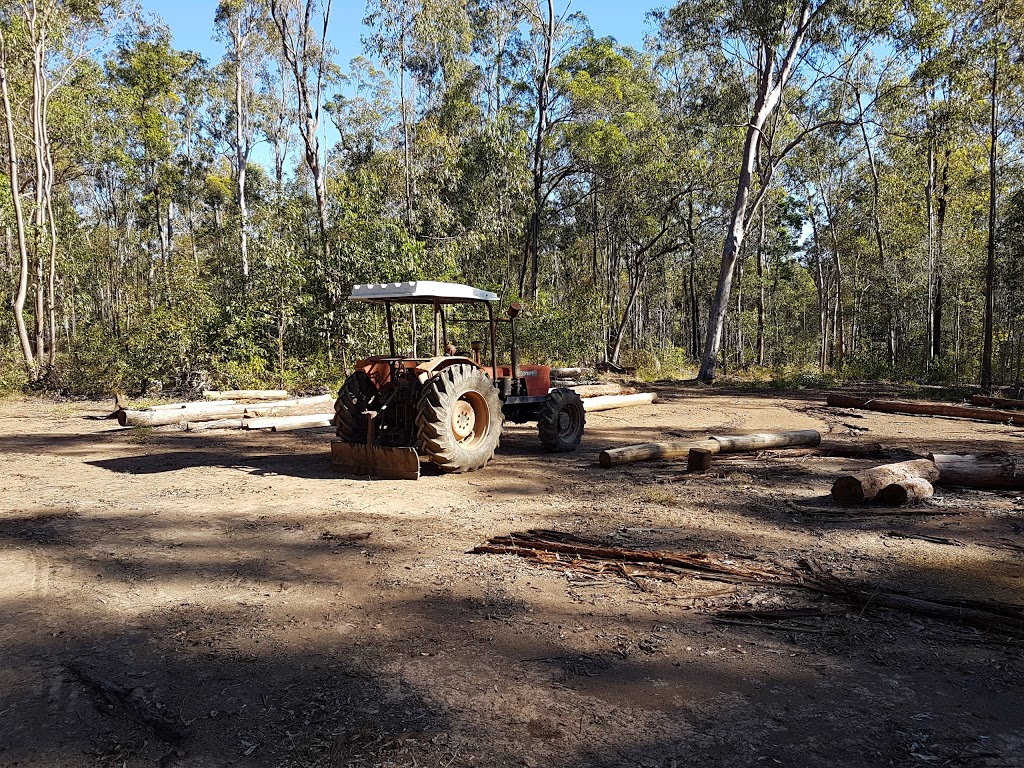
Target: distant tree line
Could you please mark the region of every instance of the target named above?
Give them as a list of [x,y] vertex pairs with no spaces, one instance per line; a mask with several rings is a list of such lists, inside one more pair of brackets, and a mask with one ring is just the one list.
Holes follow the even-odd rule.
[[0,7],[0,182],[0,287],[0,389],[30,384],[71,392],[210,384],[306,386],[334,382],[357,356],[383,349],[381,319],[344,301],[352,283],[423,278],[465,282],[526,302],[525,355],[540,361],[633,365],[672,376],[691,363],[704,381],[749,366],[815,371],[843,376],[996,385],[1024,380],[1024,4],[1018,0],[782,0],[686,0],[654,13],[643,51],[593,36],[585,16],[551,0],[371,0],[364,13],[364,55],[343,66],[325,33],[334,13],[330,0],[221,0],[213,24],[226,52],[218,63],[172,47],[169,29],[116,0],[12,0]]

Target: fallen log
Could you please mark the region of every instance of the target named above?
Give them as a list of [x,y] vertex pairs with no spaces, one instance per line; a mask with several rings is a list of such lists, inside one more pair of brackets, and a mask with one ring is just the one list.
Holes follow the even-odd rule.
[[821,434],[814,430],[801,430],[779,433],[763,433],[735,436],[715,436],[703,441],[685,442],[656,442],[603,450],[599,457],[600,465],[607,467],[647,460],[687,457],[692,448],[708,449],[713,453],[723,452],[727,453],[749,451],[791,446],[816,446],[820,444]]
[[930,458],[935,464],[938,470],[938,483],[943,486],[950,486],[988,490],[1024,490],[1024,457],[1006,454],[993,453],[977,455],[930,454]]
[[878,466],[853,475],[843,476],[836,480],[831,491],[834,502],[841,505],[861,504],[875,499],[883,489],[892,484],[920,478],[933,482],[939,478],[939,472],[934,462],[928,459],[918,459],[910,461]]
[[591,412],[652,404],[655,398],[654,393],[637,393],[639,394],[597,396],[584,399],[583,403],[585,412]]
[[229,399],[242,400],[280,400],[288,397],[288,392],[285,390],[233,390],[223,391],[207,390],[202,393],[205,400],[225,400]]
[[923,478],[909,478],[909,479],[890,484],[883,488],[879,495],[882,503],[888,506],[901,507],[930,498],[934,495],[934,489],[931,483]]
[[1024,410],[1024,400],[991,397],[980,395],[975,395],[970,398],[972,405],[1001,409],[1009,409]]
[[312,427],[329,426],[335,414],[332,412],[307,415],[300,415],[277,417],[246,419],[243,423],[243,427],[248,430],[270,429],[274,431],[283,431],[289,429],[298,429]]
[[583,374],[583,369],[578,367],[565,367],[561,368],[552,368],[550,371],[550,377],[557,379],[575,379],[579,377]]
[[832,394],[827,397],[827,404],[832,407],[855,408],[897,414],[936,416],[1001,423],[1024,423],[1024,417],[992,409],[918,401],[883,400]]

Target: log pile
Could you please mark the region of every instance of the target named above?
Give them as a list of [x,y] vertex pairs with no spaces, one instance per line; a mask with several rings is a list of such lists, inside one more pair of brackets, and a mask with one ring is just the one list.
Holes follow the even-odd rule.
[[[305,398],[285,399],[252,403],[243,403],[233,399],[166,404],[143,409],[119,409],[115,415],[121,427],[156,427],[178,425],[190,430],[249,427],[254,421],[262,421],[262,428],[273,429],[279,421],[283,427],[302,428],[294,426],[301,419],[317,422],[311,426],[323,426],[324,413],[314,413],[317,419],[311,420],[309,411],[316,409],[322,411],[324,406],[333,403],[334,399],[330,394]],[[333,413],[327,415],[328,421],[333,417]],[[231,394],[240,395],[241,390]],[[245,399],[249,399],[247,391]]]

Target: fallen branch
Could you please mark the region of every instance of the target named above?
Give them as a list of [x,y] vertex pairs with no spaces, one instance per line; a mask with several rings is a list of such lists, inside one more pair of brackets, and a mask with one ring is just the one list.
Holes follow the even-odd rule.
[[129,689],[105,678],[100,677],[81,666],[68,664],[68,669],[85,684],[108,700],[112,705],[123,707],[130,715],[143,724],[149,726],[160,739],[169,743],[178,743],[184,739],[184,734],[177,723],[163,712],[156,703],[146,697],[144,691],[140,688]]

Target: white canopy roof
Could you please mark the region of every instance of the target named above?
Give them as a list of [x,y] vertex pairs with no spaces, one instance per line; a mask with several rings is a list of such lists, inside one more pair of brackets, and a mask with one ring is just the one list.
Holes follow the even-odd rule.
[[465,285],[432,281],[412,281],[410,282],[354,285],[349,300],[373,302],[382,301],[392,301],[406,303],[428,303],[434,300],[453,302],[482,301],[499,301],[497,294]]

